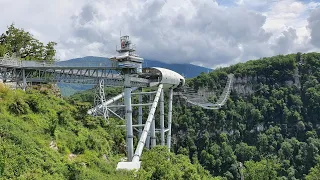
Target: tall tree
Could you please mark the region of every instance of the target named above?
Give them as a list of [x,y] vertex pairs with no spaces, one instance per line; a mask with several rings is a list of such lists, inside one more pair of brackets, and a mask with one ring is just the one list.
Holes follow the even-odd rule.
[[307,180],[316,180],[320,179],[320,159],[318,159],[319,162],[317,163],[315,167],[311,168],[309,174],[304,178]]
[[272,159],[268,159],[266,160],[262,160],[259,162],[250,161],[246,161],[245,164],[244,175],[245,179],[252,180],[273,180],[278,179],[277,171],[280,169],[280,164],[274,160]]
[[53,48],[58,44],[54,42],[48,42],[47,45],[46,45],[33,37],[33,35],[23,29],[16,28],[12,23],[8,28],[6,32],[3,33],[0,37],[0,56],[2,56],[6,53],[9,53],[10,55],[14,54],[18,57],[25,60],[29,60],[42,61],[52,62],[55,60],[55,56],[56,50]]

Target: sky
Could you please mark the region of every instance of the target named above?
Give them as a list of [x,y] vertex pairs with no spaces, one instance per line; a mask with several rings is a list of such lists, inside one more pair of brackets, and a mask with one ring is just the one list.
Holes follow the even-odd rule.
[[53,0],[49,1],[39,0],[0,0],[0,33],[4,32],[10,24],[14,23],[16,27],[21,28],[32,33],[34,37],[44,42],[54,41],[58,43],[56,59],[67,60],[73,58],[88,56],[97,56],[108,57],[116,55],[116,46],[119,42],[120,31],[122,35],[129,35],[134,44],[136,44],[137,53],[145,59],[157,60],[168,63],[190,63],[211,68],[226,66],[240,62],[281,54],[320,51],[320,0],[176,0]]

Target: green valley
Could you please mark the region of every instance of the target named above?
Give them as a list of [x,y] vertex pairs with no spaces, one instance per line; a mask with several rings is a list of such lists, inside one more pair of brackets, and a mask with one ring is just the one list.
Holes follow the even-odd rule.
[[[215,93],[210,97],[210,101],[216,101],[226,83],[228,74],[234,74],[233,88],[226,104],[220,110],[208,110],[188,104],[184,99],[178,96],[174,97],[172,133],[172,146],[170,151],[163,146],[157,146],[149,150],[145,148],[141,157],[142,167],[139,171],[116,171],[116,164],[126,157],[125,131],[118,125],[124,125],[124,121],[116,118],[105,119],[88,115],[87,110],[93,107],[94,91],[90,90],[77,93],[69,97],[61,97],[50,84],[35,85],[25,91],[11,89],[0,82],[0,179],[157,179],[221,179],[234,180],[238,179],[259,180],[293,180],[298,179],[317,180],[320,176],[320,53],[296,53],[298,54],[280,55],[236,64],[229,67],[216,69],[209,73],[203,73],[193,79],[187,79],[187,86],[198,91],[204,89]],[[0,38],[0,56],[14,55],[21,59],[54,62],[56,43],[50,42],[45,46],[28,33],[11,25]],[[111,97],[122,92],[122,88],[105,88],[106,97]],[[134,140],[135,148],[138,140],[135,135]],[[159,119],[159,108],[155,118]]]

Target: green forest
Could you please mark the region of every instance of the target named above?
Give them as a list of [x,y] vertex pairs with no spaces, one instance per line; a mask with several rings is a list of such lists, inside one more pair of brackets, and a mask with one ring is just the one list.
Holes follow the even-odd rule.
[[[238,179],[242,176],[246,179],[319,179],[320,175],[319,151],[320,147],[319,132],[320,104],[320,53],[301,54],[301,53],[286,55],[281,55],[238,64],[225,68],[218,69],[209,74],[203,74],[189,81],[190,86],[198,87],[207,87],[217,91],[223,87],[228,73],[233,73],[235,77],[234,88],[226,105],[221,110],[204,110],[200,108],[182,105],[174,109],[175,114],[173,130],[175,138],[174,149],[175,153],[187,155],[192,162],[199,163],[214,176],[220,176],[230,179]],[[236,86],[250,86],[252,90],[245,93],[236,92]]]
[[[116,171],[116,165],[125,155],[125,131],[117,126],[125,123],[117,118],[110,118],[107,122],[103,118],[87,116],[87,110],[92,108],[93,90],[78,93],[68,98],[62,97],[53,90],[51,84],[31,87],[26,91],[10,89],[3,84],[0,85],[0,179],[160,179],[207,179],[234,180],[238,179],[259,180],[271,180],[275,179],[288,180],[300,179],[313,180],[320,179],[320,73],[320,53],[295,54],[282,55],[250,61],[215,70],[209,73],[203,73],[195,78],[187,80],[188,86],[198,89],[205,88],[217,94],[210,99],[217,99],[227,80],[227,75],[231,73],[235,75],[233,90],[225,106],[218,110],[207,110],[187,104],[179,95],[174,97],[172,144],[171,151],[162,146],[157,146],[149,150],[145,149],[142,156],[142,168],[138,171]],[[45,46],[22,29],[17,29],[12,24],[0,39],[0,55],[13,54],[24,60],[36,59],[54,61],[54,42]],[[23,39],[15,33],[32,38],[29,42],[36,42],[43,51],[25,51]],[[122,91],[118,88],[105,88],[106,95],[110,97]],[[135,145],[138,140],[135,136]]]

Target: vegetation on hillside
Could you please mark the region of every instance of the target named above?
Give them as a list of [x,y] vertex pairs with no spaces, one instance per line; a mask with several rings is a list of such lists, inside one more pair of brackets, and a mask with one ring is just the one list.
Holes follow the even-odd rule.
[[[303,54],[299,53],[284,56],[282,55],[239,64],[226,68],[219,69],[209,74],[202,74],[189,82],[190,86],[198,87],[208,87],[213,90],[221,89],[226,81],[226,74],[231,73],[235,74],[235,86],[251,86],[253,91],[243,95],[233,91],[226,105],[220,110],[204,110],[198,107],[191,107],[187,105],[175,106],[174,123],[173,128],[174,140],[173,149],[175,153],[188,155],[192,162],[199,162],[215,176],[223,176],[229,179],[240,179],[241,175],[246,179],[314,179],[319,178],[319,164],[317,160],[320,154],[320,141],[319,137],[320,99],[320,53],[313,53]],[[299,82],[295,82],[299,76]]]
[[43,88],[40,90],[29,90],[26,92],[19,90],[10,90],[2,84],[0,85],[0,179],[117,179],[206,179],[210,179],[209,172],[205,170],[198,164],[191,164],[188,156],[171,154],[163,147],[157,147],[149,151],[145,151],[143,158],[142,169],[137,172],[116,171],[116,165],[125,155],[125,141],[123,129],[116,125],[124,123],[110,118],[108,123],[103,119],[89,116],[85,113],[91,106],[89,103],[74,101],[69,102],[63,99],[56,97],[49,89]]

